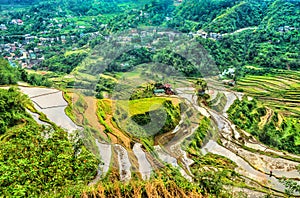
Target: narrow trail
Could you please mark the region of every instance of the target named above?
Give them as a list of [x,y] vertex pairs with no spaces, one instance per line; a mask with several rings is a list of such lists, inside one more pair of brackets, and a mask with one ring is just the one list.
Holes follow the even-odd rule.
[[121,131],[112,124],[112,121],[113,115],[109,114],[109,116],[108,114],[105,120],[106,124],[112,129],[113,133],[114,134],[110,134],[116,138],[112,139],[113,143],[118,143],[125,144],[123,145],[127,148],[130,148],[130,143],[131,141],[129,137],[128,137]]

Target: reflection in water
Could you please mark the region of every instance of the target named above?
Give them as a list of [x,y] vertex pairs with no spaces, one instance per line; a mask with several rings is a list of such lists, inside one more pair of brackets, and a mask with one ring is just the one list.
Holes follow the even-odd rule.
[[141,147],[141,144],[139,143],[135,143],[133,147],[133,151],[138,160],[139,166],[139,172],[141,173],[142,177],[144,180],[149,179],[152,171],[152,168],[147,158],[145,153]]
[[119,166],[120,176],[120,180],[122,181],[126,181],[131,179],[131,170],[130,172],[131,164],[128,155],[127,150],[123,147],[120,145],[116,144],[115,146],[118,157]]

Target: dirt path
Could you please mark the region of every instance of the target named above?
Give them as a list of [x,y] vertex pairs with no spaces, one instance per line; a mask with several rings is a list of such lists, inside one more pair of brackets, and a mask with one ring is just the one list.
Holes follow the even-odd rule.
[[85,117],[91,127],[97,130],[103,138],[107,139],[107,135],[104,132],[104,128],[99,122],[99,120],[97,114],[96,115],[97,109],[97,99],[93,97],[84,97],[84,99],[87,104],[87,108],[84,113],[84,117]]

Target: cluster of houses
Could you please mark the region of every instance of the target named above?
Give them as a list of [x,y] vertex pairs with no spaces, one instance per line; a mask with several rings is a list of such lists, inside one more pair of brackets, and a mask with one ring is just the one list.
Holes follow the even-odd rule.
[[[64,27],[68,26],[68,25],[73,27],[77,29],[84,29],[87,27],[82,25],[77,25],[73,23],[67,23],[57,19],[53,18],[54,19],[49,19],[49,21],[45,21],[45,20],[41,22],[41,24],[46,25],[47,29],[61,30]],[[7,23],[5,24],[0,24],[0,30],[6,30],[8,29],[7,25],[24,25],[24,23],[22,19],[12,19],[11,21],[7,21]],[[27,18],[29,18],[31,17],[27,15]]]
[[[206,39],[220,40],[225,36],[232,33],[224,33],[225,34],[211,32],[209,33],[206,32],[202,30],[199,30],[195,33],[190,33],[188,34],[192,37],[197,37],[199,36]],[[299,29],[294,27],[288,26],[282,26],[278,28],[278,31],[282,33],[291,31]],[[256,29],[256,27],[250,27],[246,28],[243,28],[234,32],[233,33],[238,32],[248,29]]]
[[[108,41],[112,40],[116,40],[117,43],[123,44],[127,44],[130,42],[135,42],[135,39],[139,38],[140,40],[135,43],[141,43],[146,44],[147,47],[151,48],[151,45],[154,44],[158,43],[159,41],[163,39],[167,39],[169,42],[173,42],[175,38],[179,33],[178,33],[171,31],[155,29],[146,31],[147,30],[140,30],[133,28],[135,29],[131,29],[130,32],[126,32],[126,34],[117,36],[117,38],[113,38],[113,36],[105,36],[104,38]],[[145,38],[150,38],[149,40],[145,39],[147,43],[143,43],[143,39]]]
[[[7,24],[16,25],[23,25],[23,23],[24,25],[23,20],[19,19],[13,19],[9,22],[7,22]],[[8,28],[6,24],[0,24],[0,29],[1,31],[5,31],[9,29]]]
[[12,42],[14,43],[0,44],[0,53],[8,60],[11,65],[12,66],[16,66],[16,62],[24,68],[30,68],[34,65],[39,63],[44,60],[44,56],[42,55],[42,51],[40,48],[36,47],[32,50],[26,50],[25,47],[27,45],[22,44],[18,42]]
[[[0,55],[6,58],[10,62],[13,67],[16,62],[24,68],[30,68],[35,65],[38,64],[44,60],[43,49],[47,47],[55,46],[58,42],[65,43],[68,41],[72,42],[76,42],[78,38],[82,37],[87,35],[91,40],[101,34],[98,32],[91,32],[93,33],[80,34],[80,36],[73,35],[67,36],[63,35],[58,37],[43,37],[33,36],[29,34],[23,35],[23,41],[19,42],[5,43],[0,41]],[[26,46],[35,43],[36,47],[29,49],[31,50],[26,50]],[[1,38],[4,39],[4,37]]]
[[219,73],[219,79],[223,81],[221,82],[226,85],[235,86],[236,82],[235,81],[235,68],[227,68],[229,69],[225,69],[220,75]]
[[[83,25],[77,25],[73,23],[66,23],[65,21],[65,23],[61,20],[54,19],[50,19],[50,23],[47,24],[47,28],[49,29],[58,28],[58,30],[59,30],[65,27],[69,26],[73,27],[77,29],[84,29],[87,27]],[[45,24],[48,22],[44,21],[41,23]]]
[[297,30],[297,28],[288,26],[282,26],[278,28],[278,31],[282,33],[291,31],[296,30]]
[[19,19],[12,19],[10,23],[10,24],[19,25],[23,25],[23,23],[24,25],[23,20]]
[[[73,23],[69,23],[61,19],[56,19],[54,18],[41,21],[41,25],[47,28],[43,31],[39,32],[39,36],[34,36],[29,34],[14,36],[2,34],[2,32],[7,31],[13,26],[20,26],[25,25],[25,21],[19,18],[14,18],[9,20],[4,23],[0,24],[0,55],[6,58],[14,67],[17,63],[23,67],[30,68],[44,60],[44,53],[43,48],[57,45],[59,43],[73,42],[77,42],[80,38],[87,35],[91,39],[96,37],[101,33],[97,32],[86,33],[82,33],[75,35],[67,35],[69,36],[62,35],[57,37],[49,36],[53,31],[60,32],[62,28],[68,26],[72,26],[74,28],[84,30],[86,27],[82,25],[77,25]],[[24,20],[32,17],[27,14],[24,18]],[[71,18],[73,17],[68,15],[67,18]],[[14,37],[19,37],[15,40]],[[36,15],[38,13],[31,13]],[[10,42],[4,41],[9,40]]]
[[176,94],[174,90],[173,90],[171,85],[167,83],[168,84],[164,84],[158,83],[156,84],[155,85],[155,89],[153,91],[154,94],[157,95],[161,95],[165,94],[170,95],[174,95]]
[[223,38],[223,35],[219,33],[216,33],[212,32],[208,33],[202,30],[199,30],[195,33],[189,33],[189,35],[193,36],[191,37],[195,37],[199,36],[206,39],[211,38],[209,39],[220,40]]
[[0,24],[0,30],[3,30],[1,31],[6,30],[7,30],[7,28],[5,24]]

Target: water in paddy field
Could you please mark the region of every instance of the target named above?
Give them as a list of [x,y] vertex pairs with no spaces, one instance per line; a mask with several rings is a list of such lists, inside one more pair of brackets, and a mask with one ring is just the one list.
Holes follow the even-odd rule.
[[101,172],[100,174],[104,176],[108,171],[110,166],[111,159],[112,153],[112,149],[111,145],[106,143],[103,143],[99,142],[96,138],[96,144],[98,148],[99,153],[101,158],[101,162],[104,164],[100,164],[99,167]]
[[135,143],[133,147],[133,151],[138,160],[139,168],[139,172],[141,173],[142,177],[144,180],[149,179],[152,171],[152,168],[147,158],[145,153],[141,147],[142,145],[139,143]]
[[19,87],[22,92],[30,97],[37,111],[44,113],[50,121],[61,127],[71,133],[74,131],[82,129],[78,126],[65,114],[65,109],[68,105],[68,104],[64,99],[62,93],[62,91],[55,89],[46,88],[32,87]]
[[116,150],[118,157],[119,166],[120,178],[121,181],[126,181],[131,179],[131,172],[130,167],[131,169],[131,164],[129,159],[128,154],[126,149],[120,145],[116,144],[114,146]]

